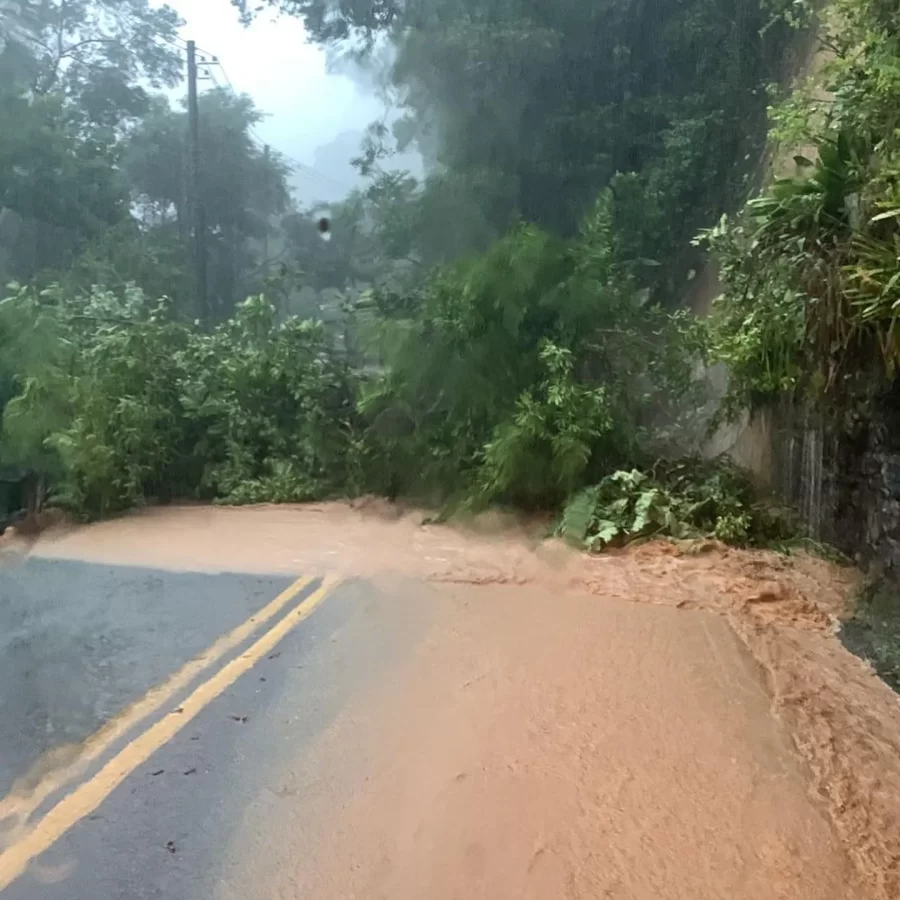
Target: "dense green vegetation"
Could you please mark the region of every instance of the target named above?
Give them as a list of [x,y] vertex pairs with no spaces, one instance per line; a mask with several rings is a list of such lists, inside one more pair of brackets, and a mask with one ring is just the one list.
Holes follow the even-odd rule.
[[733,414],[788,395],[809,409],[821,412],[837,431],[851,432],[865,426],[875,407],[893,390],[900,357],[897,322],[900,305],[900,77],[900,20],[896,3],[838,0],[830,4],[821,26],[821,42],[827,53],[824,63],[776,112],[774,136],[787,148],[801,146],[811,149],[794,156],[797,174],[776,180],[738,216],[724,219],[702,236],[719,260],[725,290],[717,305],[711,343],[715,357],[727,364],[732,377],[724,411]]
[[[873,446],[897,447],[891,431],[897,408],[897,379],[900,356],[900,126],[900,6],[883,0],[833,0],[822,13],[819,25],[821,64],[773,113],[773,139],[794,152],[795,174],[776,180],[737,215],[724,218],[700,239],[718,258],[724,290],[716,304],[710,332],[710,355],[728,366],[731,382],[721,412],[730,417],[787,399],[808,419],[818,423],[844,448],[849,467],[860,467],[860,454]],[[870,536],[858,534],[855,547],[876,558],[871,583],[861,594],[855,616],[843,625],[842,637],[847,647],[870,660],[881,676],[896,689],[900,684],[900,631],[895,572],[886,571],[879,558],[884,548],[861,546]],[[877,519],[882,498],[876,493],[865,513]],[[797,5],[798,14],[812,16],[810,9]]]
[[153,497],[197,495],[232,501],[295,500],[366,490],[475,504],[503,501],[530,507],[550,507],[611,466],[648,460],[672,438],[668,429],[691,387],[694,323],[689,316],[646,309],[609,249],[608,203],[603,199],[575,244],[562,244],[532,227],[522,227],[494,245],[486,254],[437,272],[409,296],[378,290],[363,295],[347,343],[368,348],[370,375],[350,364],[354,354],[340,348],[321,324],[276,316],[275,307],[261,296],[252,297],[212,331],[176,319],[168,301],[150,301],[138,288],[73,295],[63,288],[20,288],[0,303],[0,337],[15,363],[16,394],[3,416],[6,461],[35,467],[56,484],[61,501],[88,514],[103,514]]
[[559,528],[560,534],[594,550],[642,538],[666,536],[680,539],[710,537],[726,543],[771,545],[793,540],[797,532],[797,523],[791,511],[759,498],[749,476],[726,458],[711,460],[688,458],[669,462],[660,462],[647,471],[616,471],[574,496],[566,506]]
[[359,55],[370,41],[391,43],[396,52],[386,66],[380,53],[367,60],[392,87],[400,116],[388,135],[383,127],[372,130],[368,162],[382,161],[395,143],[416,142],[434,165],[435,175],[422,189],[424,204],[435,203],[450,190],[471,208],[466,213],[477,236],[503,234],[515,216],[564,236],[573,235],[594,197],[623,173],[635,173],[618,187],[627,204],[620,210],[629,256],[673,263],[687,253],[693,232],[743,191],[747,152],[759,153],[765,133],[765,83],[782,71],[788,31],[772,20],[769,7],[756,1],[729,5],[713,0],[627,0],[611,3],[456,0],[427,0],[421,3],[332,3],[327,0],[292,0],[278,5],[301,16],[313,37]]
[[[897,206],[895,9],[891,3],[838,0],[839,25],[824,25],[834,101],[799,91],[774,119],[780,136],[818,147],[796,178],[777,182],[743,211],[765,143],[769,84],[784,83],[807,41],[791,22],[803,8],[764,0],[627,0],[615,3],[437,0],[408,4],[290,0],[276,5],[303,18],[311,36],[380,78],[394,107],[371,127],[357,162],[367,181],[331,211],[331,242],[321,241],[313,210],[296,209],[289,194],[285,161],[254,144],[251,131],[260,114],[249,100],[218,89],[200,95],[206,162],[199,189],[207,214],[210,304],[199,303],[191,268],[184,115],[152,90],[178,83],[177,18],[172,11],[129,0],[108,17],[109,0],[5,6],[0,25],[0,106],[18,125],[0,132],[0,275],[15,282],[0,304],[0,389],[5,406],[0,461],[39,473],[57,501],[84,515],[102,515],[148,501],[191,496],[228,502],[285,501],[374,492],[458,508],[501,503],[528,509],[569,506],[563,528],[594,547],[649,534],[709,534],[738,543],[782,536],[783,522],[759,508],[746,480],[728,466],[679,462],[698,448],[709,413],[697,384],[705,356],[728,363],[732,376],[726,414],[788,391],[848,391],[861,373],[872,384],[871,351],[878,349],[886,384],[893,376]],[[703,238],[719,257],[726,289],[710,330],[683,308],[705,250],[690,239],[725,213],[731,214]],[[395,149],[419,149],[429,174],[422,182],[390,166]]]
[[622,0],[612,3],[453,0],[342,2],[327,0],[286,0],[275,5],[301,16],[311,36],[358,60],[389,86],[396,113],[390,128],[382,121],[373,126],[360,162],[374,173],[389,166],[392,150],[412,144],[424,154],[431,173],[422,185],[405,182],[400,209],[391,222],[393,246],[428,264],[471,250],[483,250],[518,218],[564,238],[573,236],[601,190],[613,190],[616,237],[627,260],[646,260],[642,278],[659,302],[677,304],[682,298],[685,277],[700,259],[689,243],[695,232],[743,197],[765,140],[766,84],[788,71],[792,34],[766,0],[742,0],[736,5],[713,0]]
[[231,502],[302,500],[350,487],[355,473],[351,443],[354,413],[347,369],[337,361],[321,325],[296,319],[276,323],[273,307],[258,295],[242,303],[233,318],[207,332],[173,320],[166,301],[151,302],[134,287],[121,296],[98,290],[75,302],[60,288],[39,292],[25,288],[0,303],[0,327],[4,335],[16,334],[23,319],[32,324],[27,350],[18,355],[18,393],[5,408],[4,449],[8,461],[35,467],[56,486],[57,501],[90,515],[102,515],[158,497],[217,496]]
[[[121,291],[132,282],[153,297],[169,296],[184,315],[198,314],[191,285],[185,184],[187,155],[185,116],[153,89],[176,87],[182,78],[183,56],[177,36],[179,19],[170,8],[152,6],[145,0],[73,0],[25,3],[4,4],[0,34],[0,279],[45,285],[57,282],[73,295],[94,286]],[[287,168],[275,154],[268,158],[251,142],[250,129],[262,116],[249,99],[215,89],[201,94],[205,164],[198,191],[206,210],[214,317],[227,316],[238,302],[264,286],[256,243],[274,230],[274,218],[288,207]]]

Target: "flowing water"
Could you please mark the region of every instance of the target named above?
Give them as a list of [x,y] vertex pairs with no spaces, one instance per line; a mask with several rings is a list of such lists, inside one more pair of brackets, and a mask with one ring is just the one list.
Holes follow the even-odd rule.
[[[193,507],[150,510],[93,526],[49,532],[33,550],[37,554],[172,568],[282,572],[332,572],[388,584],[431,583],[448,612],[410,664],[410,673],[348,715],[348,728],[372,719],[393,724],[355,736],[386,756],[334,826],[350,842],[327,864],[300,879],[316,896],[408,896],[457,897],[547,896],[551,885],[573,897],[866,897],[895,900],[900,894],[900,712],[896,696],[835,637],[855,582],[854,573],[810,557],[734,551],[711,543],[684,545],[655,543],[590,558],[543,538],[547,526],[524,526],[493,516],[456,528],[428,524],[422,513],[377,502],[239,509]],[[812,517],[821,509],[824,486],[821,436],[807,431],[798,450]],[[494,857],[506,846],[513,864],[537,873],[528,891],[499,891]],[[533,828],[516,826],[546,814],[549,831],[539,840]],[[438,800],[457,765],[463,784],[455,783],[452,801]],[[697,869],[717,848],[727,854],[705,876]],[[675,825],[680,810],[691,824],[690,851],[679,845],[687,833]],[[706,774],[681,768],[694,753]],[[743,799],[729,813],[719,793]],[[700,784],[719,784],[718,793],[702,796]],[[698,745],[698,722],[714,730]],[[470,867],[454,876],[460,858]],[[469,779],[474,765],[487,774]]]

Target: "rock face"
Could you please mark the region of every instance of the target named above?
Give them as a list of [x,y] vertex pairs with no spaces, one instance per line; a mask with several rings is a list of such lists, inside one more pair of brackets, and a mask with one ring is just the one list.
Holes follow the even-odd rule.
[[862,475],[864,490],[863,497],[864,528],[861,536],[863,544],[862,550],[865,557],[879,572],[900,578],[900,453],[886,450],[871,452],[863,460]]
[[884,409],[854,437],[829,434],[827,428],[804,421],[782,410],[776,415],[780,425],[771,432],[772,464],[768,477],[769,483],[798,509],[812,537],[830,543],[877,574],[900,579],[900,419],[893,410]]

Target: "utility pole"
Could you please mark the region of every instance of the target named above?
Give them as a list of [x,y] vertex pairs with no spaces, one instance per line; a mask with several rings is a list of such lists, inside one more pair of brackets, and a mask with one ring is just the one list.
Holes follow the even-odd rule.
[[198,75],[195,41],[189,40],[187,44],[189,168],[188,169],[188,190],[193,238],[193,251],[195,275],[195,285],[199,318],[205,321],[209,319],[209,306],[207,276],[207,255],[205,209],[200,194],[201,155],[200,150],[199,127],[198,91],[197,87]]
[[264,168],[263,172],[264,184],[264,199],[263,197],[265,221],[263,243],[263,257],[265,270],[265,274],[268,274],[269,264],[269,235],[270,217],[269,213],[270,207],[270,147],[267,143],[264,147]]

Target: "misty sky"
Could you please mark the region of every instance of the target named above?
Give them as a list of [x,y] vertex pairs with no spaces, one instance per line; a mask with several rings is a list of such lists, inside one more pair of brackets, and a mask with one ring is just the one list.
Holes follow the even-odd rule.
[[[359,132],[382,112],[381,102],[345,76],[327,73],[325,51],[308,44],[301,21],[284,15],[262,14],[250,28],[240,25],[237,10],[226,0],[167,0],[186,21],[181,37],[194,39],[200,49],[219,57],[236,91],[250,94],[269,117],[255,129],[261,138],[278,150],[321,172],[319,179],[309,172],[297,171],[291,181],[304,200],[338,200],[355,181],[354,171],[349,165],[347,132]],[[316,155],[315,150],[340,138],[341,159],[331,159],[327,152]],[[222,85],[227,82],[214,67],[212,73]]]

